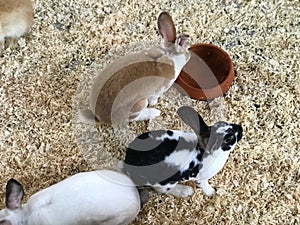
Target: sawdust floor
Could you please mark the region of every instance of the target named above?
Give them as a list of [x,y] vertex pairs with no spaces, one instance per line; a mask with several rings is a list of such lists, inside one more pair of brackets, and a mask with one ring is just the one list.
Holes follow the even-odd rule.
[[[183,104],[193,105],[209,124],[221,119],[242,124],[245,134],[222,171],[211,179],[211,184],[217,188],[217,195],[212,198],[205,197],[201,191],[195,187],[196,192],[191,198],[181,199],[152,192],[149,200],[133,224],[300,224],[299,188],[300,100],[300,60],[299,56],[300,36],[299,32],[300,20],[299,1],[279,1],[269,2],[228,0],[220,1],[163,1],[159,4],[153,1],[142,3],[138,1],[104,1],[88,0],[68,1],[36,0],[34,24],[29,35],[19,40],[17,49],[5,49],[4,55],[0,60],[0,160],[1,183],[0,190],[0,206],[4,205],[4,190],[6,182],[9,178],[14,177],[23,183],[26,193],[26,199],[34,193],[75,173],[100,168],[112,168],[116,160],[124,157],[124,146],[135,134],[151,129],[161,127],[177,129],[189,129],[182,125],[175,112],[177,107]],[[128,46],[140,47],[145,43],[160,41],[156,28],[156,17],[161,10],[168,10],[176,22],[177,29],[190,35],[193,43],[199,42],[212,43],[221,47],[228,52],[234,61],[236,73],[234,83],[225,95],[210,102],[197,102],[181,95],[174,87],[160,99],[157,108],[162,109],[162,116],[150,122],[133,123],[127,128],[115,130],[106,126],[87,126],[77,121],[77,110],[85,107],[88,89],[96,73],[116,57],[128,53]]]

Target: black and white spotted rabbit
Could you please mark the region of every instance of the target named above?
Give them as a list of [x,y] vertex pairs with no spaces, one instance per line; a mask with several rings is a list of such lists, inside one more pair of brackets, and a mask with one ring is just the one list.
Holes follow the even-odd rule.
[[182,120],[193,129],[194,132],[186,132],[178,130],[155,130],[142,134],[133,140],[129,145],[126,151],[125,161],[120,164],[121,168],[134,182],[138,186],[150,186],[159,192],[172,194],[179,197],[186,197],[192,195],[194,191],[192,187],[180,184],[178,182],[194,180],[207,196],[211,196],[215,193],[215,189],[209,185],[208,180],[218,173],[224,166],[231,152],[242,137],[242,128],[240,125],[224,122],[218,122],[211,126],[207,125],[199,114],[193,108],[186,106],[178,108],[178,113]]

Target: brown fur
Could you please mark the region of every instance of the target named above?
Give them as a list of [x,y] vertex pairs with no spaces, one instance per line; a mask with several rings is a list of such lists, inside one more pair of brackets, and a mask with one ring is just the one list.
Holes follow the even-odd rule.
[[[98,120],[108,123],[111,123],[111,117],[115,118],[118,120],[123,121],[130,117],[132,120],[135,116],[135,114],[148,105],[147,99],[162,87],[167,85],[175,76],[173,61],[163,55],[163,51],[160,49],[153,48],[148,51],[145,51],[127,56],[121,58],[107,67],[97,76],[91,89],[90,100],[91,109]],[[121,101],[116,100],[117,95],[123,90],[125,97],[119,100]],[[127,90],[123,88],[130,84],[135,87]],[[118,102],[114,107],[114,112],[112,115],[112,106]],[[145,80],[138,80],[141,78],[145,78]],[[156,79],[160,77],[164,79]]]
[[158,18],[158,30],[164,40],[164,45],[161,47],[153,47],[141,52],[122,57],[108,66],[95,78],[90,94],[90,109],[92,113],[80,113],[79,116],[83,122],[88,122],[93,119],[92,112],[95,116],[96,120],[110,124],[114,124],[136,120],[144,120],[151,119],[159,115],[160,111],[153,108],[147,108],[147,106],[156,104],[158,97],[168,90],[176,79],[179,74],[180,70],[188,60],[190,56],[187,46],[184,44],[188,36],[183,34],[176,37],[176,30],[171,17],[167,12],[161,12]]
[[31,0],[0,0],[0,55],[4,44],[4,38],[8,37],[9,38],[18,38],[28,32],[33,20],[33,8]]

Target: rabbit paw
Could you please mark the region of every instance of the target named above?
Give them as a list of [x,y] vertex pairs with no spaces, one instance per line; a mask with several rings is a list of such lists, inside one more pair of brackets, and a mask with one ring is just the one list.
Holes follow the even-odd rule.
[[178,197],[186,198],[187,197],[193,195],[194,191],[192,187],[184,185],[178,184],[176,186],[172,188],[168,191],[166,192],[168,193]]
[[161,112],[160,110],[153,108],[149,108],[149,117],[147,118],[151,119],[155,119],[153,118],[160,116]]
[[145,120],[154,119],[154,118],[159,116],[161,112],[160,111],[160,110],[153,108],[144,108],[137,117],[132,120],[133,121],[138,121]]
[[205,195],[209,197],[213,196],[215,193],[216,192],[215,189],[210,186],[208,187],[207,187],[204,189],[202,189]]
[[210,197],[214,195],[216,191],[215,190],[208,182],[208,180],[202,180],[197,182],[199,187],[200,187],[206,196]]

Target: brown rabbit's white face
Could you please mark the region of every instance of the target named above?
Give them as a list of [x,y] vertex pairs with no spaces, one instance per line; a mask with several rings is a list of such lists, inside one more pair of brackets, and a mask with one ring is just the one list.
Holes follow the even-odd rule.
[[190,46],[188,40],[188,35],[183,34],[179,34],[177,38],[175,42],[176,43],[164,43],[164,49],[166,53],[167,53],[174,63],[175,67],[175,76],[177,79],[177,77],[186,63],[188,62],[191,56],[189,49]]
[[191,55],[189,50],[190,46],[189,40],[189,36],[185,34],[179,34],[176,39],[174,43],[168,42],[164,40],[163,45],[163,47],[162,47],[167,55],[171,56],[172,55],[179,55],[184,54],[187,60],[189,60],[190,56]]

